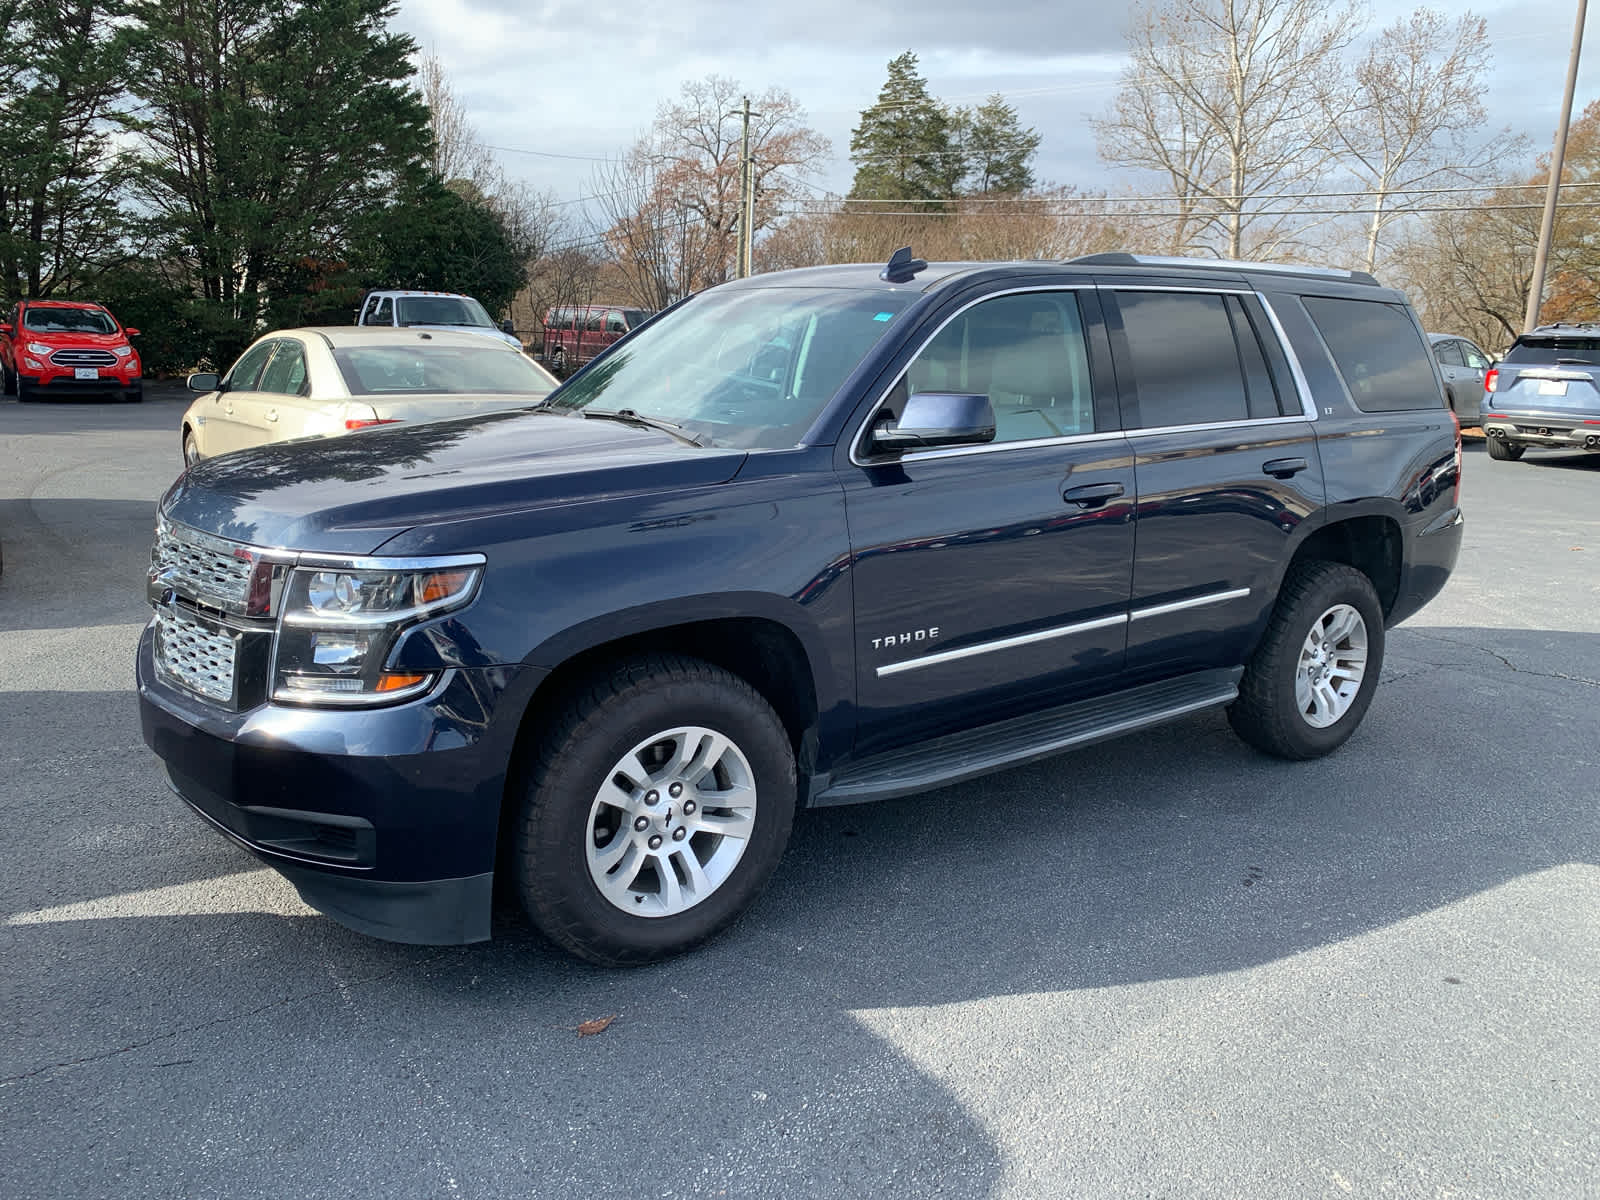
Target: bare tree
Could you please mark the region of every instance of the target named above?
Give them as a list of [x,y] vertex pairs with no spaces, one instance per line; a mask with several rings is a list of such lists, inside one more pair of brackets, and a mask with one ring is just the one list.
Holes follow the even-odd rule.
[[1147,5],[1135,11],[1129,36],[1131,61],[1109,114],[1094,123],[1102,159],[1114,165],[1159,173],[1168,179],[1179,214],[1172,241],[1185,250],[1216,239],[1230,257],[1271,252],[1289,236],[1288,215],[1311,209],[1308,198],[1326,174],[1332,157],[1327,128],[1341,113],[1329,100],[1338,94],[1342,55],[1362,28],[1363,10],[1352,0],[1168,0],[1163,7]]
[[[676,222],[681,232],[693,227],[695,234],[681,233],[680,240],[694,255],[680,283],[690,291],[724,281],[732,273],[740,218],[741,101],[745,93],[737,81],[718,76],[683,83],[678,101],[662,104],[651,128],[629,154],[630,170],[636,179],[648,168],[649,187],[638,194],[639,213],[649,208],[655,222]],[[829,141],[805,125],[805,112],[784,89],[771,88],[751,101],[750,147],[756,198],[753,233],[773,226],[780,209],[809,187],[807,179],[816,175],[830,151]]]
[[1374,271],[1384,230],[1412,210],[1436,204],[1442,187],[1476,183],[1493,165],[1525,150],[1505,133],[1475,144],[1473,138],[1486,121],[1481,98],[1489,57],[1486,22],[1469,12],[1451,21],[1438,10],[1421,8],[1384,29],[1354,68],[1354,102],[1329,125],[1345,166],[1371,195],[1371,211],[1366,220],[1365,268]]
[[432,166],[439,178],[447,183],[454,181],[468,181],[486,195],[492,192],[497,170],[492,154],[482,142],[466,110],[452,89],[442,63],[436,55],[430,53],[418,60],[416,72],[417,82],[430,115],[429,126],[432,137]]

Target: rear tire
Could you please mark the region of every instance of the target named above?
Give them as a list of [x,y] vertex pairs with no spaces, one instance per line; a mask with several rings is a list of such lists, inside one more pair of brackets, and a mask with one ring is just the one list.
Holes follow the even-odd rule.
[[1340,563],[1313,561],[1293,565],[1285,579],[1267,630],[1246,668],[1238,699],[1227,709],[1231,726],[1244,741],[1267,754],[1290,760],[1304,760],[1328,754],[1351,736],[1369,707],[1381,672],[1385,640],[1382,608],[1370,578],[1356,568]]
[[767,701],[744,680],[700,660],[670,655],[651,655],[621,662],[581,685],[542,736],[533,757],[517,826],[516,859],[519,890],[531,920],[549,939],[581,958],[606,966],[640,965],[684,952],[720,932],[746,909],[769,880],[788,842],[796,805],[796,768],[788,734]]
[[1487,448],[1490,458],[1499,461],[1516,461],[1521,459],[1526,449],[1524,445],[1507,441],[1503,439],[1490,437],[1487,441]]

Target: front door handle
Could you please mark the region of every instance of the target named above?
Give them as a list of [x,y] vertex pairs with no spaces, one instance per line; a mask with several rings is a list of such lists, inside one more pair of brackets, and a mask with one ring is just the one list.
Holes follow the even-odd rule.
[[276,422],[278,419],[278,410],[274,409],[269,409],[265,414],[265,420],[269,422]]
[[1085,508],[1100,507],[1110,500],[1124,495],[1124,486],[1119,483],[1101,483],[1070,488],[1064,491],[1063,498],[1066,502]]
[[1270,460],[1262,465],[1263,473],[1279,479],[1287,479],[1308,468],[1308,461],[1301,457],[1295,457]]
[[226,414],[231,416],[234,411],[232,404],[229,401],[225,406],[224,410]]

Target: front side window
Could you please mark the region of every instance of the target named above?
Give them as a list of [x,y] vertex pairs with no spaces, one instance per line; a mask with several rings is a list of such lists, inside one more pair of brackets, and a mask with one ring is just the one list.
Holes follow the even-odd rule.
[[43,306],[31,306],[25,310],[25,326],[27,330],[44,333],[55,332],[105,334],[114,334],[117,330],[115,322],[104,312],[99,310]]
[[225,382],[228,389],[236,391],[255,390],[256,382],[268,358],[278,344],[275,339],[258,343],[247,350],[234,364],[230,370]]
[[1366,412],[1411,410],[1444,407],[1444,398],[1421,334],[1403,306],[1377,301],[1307,296],[1301,301],[1322,336],[1356,406]]
[[297,395],[301,393],[306,380],[306,365],[303,347],[296,341],[285,340],[280,342],[269,364],[262,374],[258,390],[264,392],[287,395]]
[[391,326],[393,322],[394,307],[392,297],[384,296],[377,302],[371,322],[372,324],[382,326]]
[[706,293],[642,329],[572,380],[551,398],[553,407],[614,412],[623,409],[681,425],[714,445],[743,448],[776,448],[796,445],[856,366],[913,300],[911,294],[871,290],[774,287]]
[[995,442],[1027,441],[1089,433],[1095,430],[1093,396],[1083,324],[1076,294],[1069,291],[1015,294],[987,300],[961,312],[934,335],[913,360],[889,400],[889,408],[895,412],[906,394],[937,392],[987,395],[995,414]]
[[1467,366],[1471,368],[1480,370],[1487,369],[1489,365],[1487,357],[1475,346],[1470,343],[1461,343]]

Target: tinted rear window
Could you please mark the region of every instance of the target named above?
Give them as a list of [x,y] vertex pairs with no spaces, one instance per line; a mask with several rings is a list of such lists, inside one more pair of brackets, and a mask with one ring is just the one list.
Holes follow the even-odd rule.
[[1551,364],[1560,359],[1573,359],[1589,365],[1600,365],[1600,338],[1590,337],[1520,338],[1507,353],[1504,361],[1510,363],[1528,363]]
[[1435,373],[1431,353],[1407,311],[1401,306],[1371,301],[1304,296],[1302,303],[1321,333],[1357,407],[1367,412],[1436,408],[1444,406],[1443,393]]

